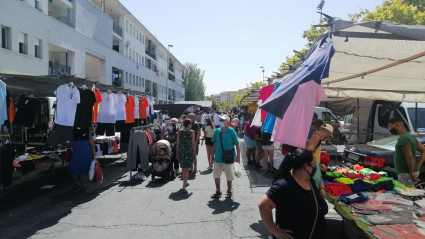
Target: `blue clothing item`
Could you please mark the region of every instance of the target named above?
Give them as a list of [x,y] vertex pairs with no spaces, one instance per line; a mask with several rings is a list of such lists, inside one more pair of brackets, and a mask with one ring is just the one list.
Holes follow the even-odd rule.
[[303,63],[293,74],[293,75],[286,79],[281,85],[260,107],[262,109],[267,112],[280,118],[282,118],[292,101],[298,89],[298,86],[312,80],[321,85],[322,78],[328,78],[331,59],[335,52],[332,41],[327,42],[326,37],[314,44],[308,55]]
[[[267,133],[272,134],[276,120],[276,116],[275,116],[271,114],[267,114],[265,121],[263,123],[262,130]],[[277,89],[281,84],[281,82],[277,83],[273,91],[274,93]]]
[[245,134],[244,139],[245,143],[247,148],[250,149],[255,147],[255,140],[253,140],[249,139]]
[[348,185],[354,193],[366,191],[372,190],[374,189],[374,185],[363,181],[362,179],[356,179],[353,184],[350,184]]
[[0,125],[3,125],[5,120],[8,120],[8,116],[7,114],[8,108],[7,110],[6,95],[7,95],[6,88],[6,84],[2,81],[0,79]]
[[74,152],[73,152],[68,168],[68,173],[72,175],[88,175],[93,158],[92,157],[92,152],[90,144],[88,140],[84,140],[82,141],[73,141]]
[[221,128],[216,129],[214,133],[214,135],[212,139],[212,142],[214,142],[216,146],[216,148],[214,156],[214,161],[218,163],[223,163],[222,154],[223,148],[222,150],[220,139],[220,133],[222,136],[222,141],[224,149],[225,150],[231,150],[233,149],[234,158],[236,158],[236,153],[234,149],[234,145],[239,145],[239,141],[235,131],[234,129],[230,127],[226,127],[226,131],[222,133]]
[[[338,197],[338,201],[341,201],[345,203],[352,203],[363,202],[369,200],[369,196],[361,194],[351,193],[347,193],[349,194],[342,194]],[[358,196],[359,197],[352,199],[348,197],[354,194]]]

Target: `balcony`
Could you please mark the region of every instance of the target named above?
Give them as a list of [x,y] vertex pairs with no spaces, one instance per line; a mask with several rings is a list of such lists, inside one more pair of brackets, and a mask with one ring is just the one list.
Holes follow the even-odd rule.
[[174,73],[174,68],[172,63],[170,63],[168,67],[168,70],[173,73]]
[[69,66],[64,65],[50,61],[49,62],[49,70],[48,74],[51,75],[55,75],[59,74],[64,75],[70,75],[71,73],[71,67]]
[[152,51],[146,50],[145,53],[149,56],[155,60],[156,60],[156,56]]
[[114,23],[113,24],[113,31],[117,34],[122,37],[123,36],[122,33],[122,29],[118,24]]
[[175,76],[173,74],[169,73],[168,75],[168,79],[172,81],[175,81]]

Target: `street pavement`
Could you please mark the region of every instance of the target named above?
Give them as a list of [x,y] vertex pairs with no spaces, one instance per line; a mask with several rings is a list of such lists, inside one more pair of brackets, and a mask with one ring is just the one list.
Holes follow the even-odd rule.
[[[190,184],[188,188],[188,194],[181,193],[182,181],[178,178],[167,183],[158,181],[152,182],[149,176],[146,181],[136,184],[125,183],[129,180],[129,172],[125,172],[125,161],[118,161],[110,163],[103,163],[104,180],[102,184],[89,183],[89,189],[84,193],[75,193],[69,192],[72,182],[65,170],[49,182],[57,185],[51,190],[38,192],[35,196],[31,194],[27,196],[20,189],[18,196],[4,196],[3,201],[7,202],[7,197],[12,198],[12,202],[3,203],[7,208],[0,206],[0,238],[5,239],[9,238],[13,239],[32,238],[36,239],[63,238],[184,238],[267,238],[271,235],[262,223],[258,210],[257,203],[268,188],[264,187],[251,188],[246,171],[242,170],[242,177],[235,179],[233,189],[233,200],[224,199],[214,200],[209,197],[215,190],[214,182],[212,176],[212,170],[206,170],[207,164],[205,145],[200,150],[198,158],[198,173],[190,178]],[[341,218],[331,209],[328,215],[328,229],[329,235],[325,238],[343,238]],[[225,178],[223,173],[222,178],[222,191],[226,191]]]

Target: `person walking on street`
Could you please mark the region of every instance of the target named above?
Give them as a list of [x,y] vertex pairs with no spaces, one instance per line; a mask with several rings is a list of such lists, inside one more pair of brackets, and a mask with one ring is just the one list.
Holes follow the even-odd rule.
[[[312,177],[317,169],[313,155],[313,152],[305,149],[297,149],[292,153],[288,153],[280,166],[278,171],[274,179],[273,184],[266,194],[262,197],[258,205],[261,217],[264,224],[267,228],[274,236],[274,238],[284,239],[303,238],[310,238],[319,239],[323,238],[326,230],[326,221],[325,216],[328,212],[328,206],[312,179]],[[275,214],[276,222],[273,222],[272,209],[276,209]]]
[[237,116],[234,116],[232,120],[232,123],[235,125],[236,129],[237,134],[239,131],[239,120]]
[[174,167],[173,167],[175,171],[175,175],[178,175],[179,173],[179,164],[177,158],[177,144],[176,146],[178,136],[177,135],[177,127],[175,123],[170,123],[170,126],[169,124],[166,134],[165,132],[164,139],[166,140],[171,144],[172,150],[173,156],[172,154],[171,163],[172,163]]
[[[234,125],[232,121],[229,121],[229,122],[228,126],[234,129],[236,133],[236,128],[235,123]],[[228,115],[229,119],[231,119],[231,117],[232,116]]]
[[220,116],[219,112],[216,112],[216,113],[214,117],[214,122],[216,130],[218,127],[219,129]]
[[[195,133],[196,150],[195,152],[198,156],[199,148],[200,141],[199,141],[201,133],[201,128],[197,122],[195,120],[196,117],[195,114],[192,113],[188,115],[188,117],[191,121],[192,122],[191,127],[191,131],[192,129]],[[197,160],[195,156],[194,161],[194,168],[191,173],[192,173],[196,174],[197,170]]]
[[249,120],[246,122],[244,130],[244,140],[246,144],[247,149],[246,156],[247,154],[248,164],[250,164],[250,165],[254,163],[256,154],[255,143],[255,135],[257,127],[255,126],[251,126],[252,121],[254,117],[255,116],[251,115]]
[[[216,129],[212,141],[214,144],[213,148],[214,154],[214,167],[213,176],[215,181],[216,191],[211,197],[214,198],[218,198],[222,195],[220,187],[220,180],[222,172],[224,171],[226,176],[227,182],[227,191],[224,198],[230,199],[232,196],[232,182],[234,179],[234,162],[240,163],[240,148],[238,138],[235,131],[228,126],[230,119],[227,115],[223,115],[220,119],[220,128]],[[223,159],[223,154],[231,150],[233,153],[233,163],[226,163]],[[235,150],[235,145],[236,147],[236,153]]]
[[[68,169],[68,173],[72,176],[74,183],[73,187],[71,189],[72,192],[78,190],[82,192],[87,191],[87,184],[88,176],[92,162],[92,160],[96,159],[95,145],[93,140],[92,135],[89,135],[89,140],[73,141],[73,145],[71,149],[72,153],[71,161],[70,161]],[[81,185],[79,182],[80,179]]]
[[205,138],[205,142],[207,151],[207,156],[208,162],[209,164],[208,169],[212,169],[214,161],[213,148],[214,144],[212,141],[212,139],[214,135],[215,128],[210,118],[206,118],[206,125],[204,128],[204,138],[201,143],[201,147],[203,144]]
[[183,129],[178,132],[178,136],[177,143],[178,147],[176,153],[182,170],[183,188],[180,190],[184,193],[188,193],[186,187],[189,186],[188,180],[189,176],[189,169],[193,167],[193,163],[196,158],[196,141],[195,132],[191,128],[192,124],[191,120],[187,119],[183,123]]
[[255,146],[257,151],[256,158],[255,167],[259,169],[259,168],[263,168],[262,167],[260,164],[261,159],[263,159],[264,155],[264,151],[262,145],[262,127],[260,126],[261,127],[257,127],[255,135]]
[[245,126],[245,116],[242,114],[240,118],[240,129],[243,133]]
[[[401,118],[395,117],[389,120],[388,127],[390,130],[391,134],[400,136],[395,147],[394,164],[398,179],[399,182],[410,188],[414,187],[416,183],[420,182],[419,176],[421,167],[425,160],[425,148],[411,133],[406,130],[404,121]],[[421,154],[419,161],[419,163],[415,157],[418,150]]]

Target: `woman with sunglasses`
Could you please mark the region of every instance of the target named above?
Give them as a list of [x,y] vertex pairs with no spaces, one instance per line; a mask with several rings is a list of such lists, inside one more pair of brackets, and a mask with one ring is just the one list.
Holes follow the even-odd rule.
[[[328,211],[328,206],[312,179],[317,169],[315,159],[311,151],[303,149],[297,149],[292,153],[288,153],[281,165],[274,179],[272,186],[259,202],[259,209],[262,220],[267,229],[273,234],[274,238],[284,239],[303,238],[324,238],[324,234],[326,230],[326,223],[325,216]],[[272,210],[276,209],[275,214],[276,222],[273,222]]]

